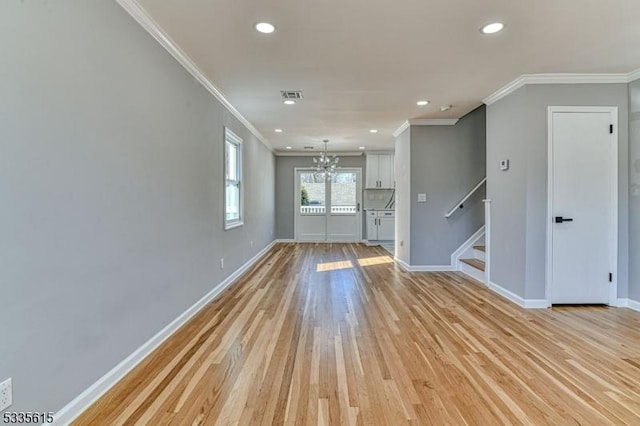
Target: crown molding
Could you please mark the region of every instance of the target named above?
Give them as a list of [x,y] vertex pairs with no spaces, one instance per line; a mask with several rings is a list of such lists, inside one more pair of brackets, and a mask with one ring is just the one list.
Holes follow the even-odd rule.
[[397,130],[392,133],[392,134],[395,138],[399,137],[402,133],[410,127],[410,125],[409,121],[405,121]]
[[[286,157],[312,157],[319,156],[325,150],[301,151],[293,151],[289,150],[285,151],[278,150],[274,151],[275,156]],[[365,151],[345,151],[343,152],[339,151],[328,151],[328,155],[334,155],[339,157],[354,156],[361,156],[365,155]]]
[[638,69],[634,71],[628,74],[628,82],[630,83],[640,79],[640,69]]
[[[501,88],[488,97],[483,100],[486,105],[490,105],[494,103],[524,86],[531,84],[605,84],[628,83],[632,75],[637,73],[640,74],[640,70],[629,74],[620,73],[610,74],[580,74],[560,73],[538,74],[526,74],[519,77]],[[636,78],[640,78],[639,74]]]
[[134,0],[117,0],[115,1],[163,47],[201,84],[236,118],[259,140],[272,152],[274,151],[273,147],[261,133],[226,99],[224,95],[202,71],[197,66],[189,56],[177,45],[151,16]]
[[411,119],[404,122],[392,135],[396,138],[398,137],[406,130],[411,126],[452,126],[456,124],[460,119]]
[[411,119],[408,123],[412,126],[452,126],[456,124],[460,119]]

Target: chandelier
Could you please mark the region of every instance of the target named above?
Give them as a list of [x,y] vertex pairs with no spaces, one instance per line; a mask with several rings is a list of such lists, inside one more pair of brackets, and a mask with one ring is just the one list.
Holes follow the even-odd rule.
[[320,157],[314,157],[313,161],[316,165],[316,171],[319,173],[323,173],[326,177],[332,174],[337,166],[339,159],[336,155],[329,156],[327,152],[328,139],[323,139],[324,147],[324,152],[321,153]]

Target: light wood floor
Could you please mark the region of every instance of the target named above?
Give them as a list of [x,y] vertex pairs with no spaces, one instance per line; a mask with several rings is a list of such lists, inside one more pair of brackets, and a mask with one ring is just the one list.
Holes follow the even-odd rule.
[[640,424],[640,314],[626,309],[582,308],[524,311],[459,273],[406,273],[392,263],[385,250],[362,245],[292,244],[276,246],[248,275],[199,314],[77,420],[78,425],[163,424],[293,424],[458,425],[529,424],[572,425]]

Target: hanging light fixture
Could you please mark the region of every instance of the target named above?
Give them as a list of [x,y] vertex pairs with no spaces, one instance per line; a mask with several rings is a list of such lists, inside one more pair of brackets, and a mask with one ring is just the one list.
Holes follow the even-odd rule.
[[316,169],[318,173],[322,173],[326,176],[330,176],[334,171],[337,166],[339,159],[336,155],[329,156],[327,152],[328,139],[323,139],[324,147],[324,152],[321,153],[320,157],[314,157],[313,161],[316,165]]

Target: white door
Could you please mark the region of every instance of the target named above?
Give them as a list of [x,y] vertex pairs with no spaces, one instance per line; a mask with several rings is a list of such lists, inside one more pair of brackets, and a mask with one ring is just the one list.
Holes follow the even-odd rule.
[[362,215],[361,210],[361,199],[362,193],[361,186],[360,169],[340,169],[331,175],[329,182],[330,192],[330,206],[328,220],[328,241],[349,242],[356,242],[361,240],[362,227],[361,222]]
[[354,242],[361,240],[361,199],[362,195],[361,184],[361,169],[339,169],[328,178],[322,173],[318,173],[314,170],[296,170],[295,201],[296,210],[295,215],[295,235],[297,241],[321,241]]
[[617,135],[614,130],[617,125],[617,110],[609,108],[549,108],[549,145],[549,188],[550,192],[549,219],[549,257],[550,262],[548,274],[551,304],[608,304],[615,292],[613,281],[616,268],[617,244]]
[[301,241],[326,241],[326,234],[327,224],[326,215],[327,193],[327,180],[323,174],[310,170],[297,170],[295,190],[296,194],[295,201],[296,210],[295,227],[295,232],[296,240]]

